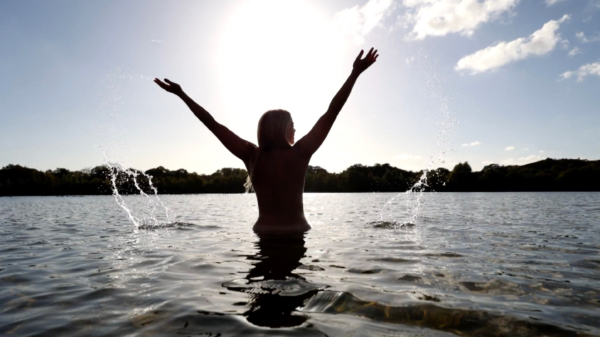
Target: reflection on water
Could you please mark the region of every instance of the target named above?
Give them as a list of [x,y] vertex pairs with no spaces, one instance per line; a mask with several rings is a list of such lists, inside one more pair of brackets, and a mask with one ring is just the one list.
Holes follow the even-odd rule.
[[[56,198],[0,198],[0,336],[265,336],[561,336],[600,336],[600,211],[600,193],[515,193],[455,194],[428,194],[428,205],[417,224],[378,221],[381,207],[390,194],[306,194],[305,208],[313,229],[301,236],[258,236],[250,230],[256,215],[256,199],[251,195],[164,196],[164,201],[177,216],[171,224],[134,228],[110,197]],[[148,201],[138,197],[124,197],[130,207],[145,207]],[[410,214],[396,213],[394,219],[406,219]]]
[[302,265],[300,261],[305,255],[306,251],[304,234],[293,234],[291,235],[261,235],[256,243],[257,253],[246,258],[253,261],[253,266],[245,277],[246,282],[242,283],[236,282],[226,282],[223,286],[231,290],[249,293],[248,311],[243,313],[248,321],[258,326],[273,327],[292,327],[305,323],[307,316],[293,313],[296,309],[304,305],[305,301],[317,293],[318,289],[313,286],[300,275],[294,271]]
[[[549,324],[519,319],[514,317],[475,310],[447,308],[434,304],[409,304],[402,306],[391,306],[372,301],[364,301],[349,293],[323,290],[327,286],[318,286],[312,284],[295,271],[306,270],[319,270],[312,266],[304,266],[300,261],[306,254],[305,233],[284,236],[270,235],[260,235],[255,245],[257,253],[247,257],[253,264],[244,281],[236,280],[226,282],[222,285],[230,290],[243,292],[249,294],[249,300],[244,305],[250,309],[242,313],[250,323],[262,327],[279,328],[299,326],[308,319],[307,313],[344,314],[360,316],[387,323],[412,325],[449,332],[459,332],[465,336],[581,336],[576,331],[568,330]],[[518,286],[496,280],[490,283],[479,284],[472,282],[459,282],[463,286],[472,291],[495,293],[518,293]],[[410,282],[418,282],[420,277],[405,275],[398,280]],[[432,302],[441,302],[436,296],[422,295],[419,299]],[[379,270],[357,271],[364,274],[381,272]],[[446,253],[439,256],[451,256]],[[503,327],[498,331],[499,326]]]

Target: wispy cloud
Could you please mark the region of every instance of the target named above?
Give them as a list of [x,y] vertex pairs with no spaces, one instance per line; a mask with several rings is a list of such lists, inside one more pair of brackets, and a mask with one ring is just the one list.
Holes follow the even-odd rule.
[[336,13],[333,20],[335,27],[343,34],[348,36],[357,44],[362,44],[364,41],[364,37],[374,28],[380,24],[384,17],[391,13],[394,7],[394,2],[391,0],[370,0],[362,6],[357,5],[353,7],[344,9]]
[[515,147],[513,146],[509,146],[508,148],[507,146],[505,150],[507,151],[511,151],[515,149]]
[[586,36],[584,32],[577,32],[575,35],[581,42],[586,43],[595,42],[600,41],[600,36],[596,35],[595,37],[589,38]]
[[510,10],[517,5],[520,0],[486,0],[482,1],[476,0],[404,0],[402,4],[410,9],[405,18],[410,22],[414,24],[412,31],[412,38],[419,40],[429,36],[443,36],[452,33],[459,33],[466,36],[472,35],[477,28],[483,23],[497,19],[504,13]]
[[560,75],[562,79],[568,79],[576,75],[577,77],[577,81],[581,83],[586,76],[595,75],[600,77],[600,62],[596,62],[581,66],[578,70],[572,71],[566,71]]
[[474,141],[476,142],[466,143],[461,145],[461,146],[466,147],[468,147],[477,146],[481,144],[482,143],[478,141]]
[[570,15],[564,15],[560,20],[552,20],[543,25],[543,27],[536,31],[527,38],[521,38],[508,42],[501,42],[493,46],[488,47],[466,56],[460,59],[456,65],[455,70],[469,70],[474,74],[484,72],[501,67],[509,63],[524,59],[534,55],[543,55],[548,53],[553,50],[561,39],[557,31],[562,23],[569,19]]
[[577,47],[575,47],[569,51],[568,56],[572,57],[578,54],[581,54],[581,52],[579,48]]
[[151,41],[152,42],[157,43],[161,43],[164,41],[160,40],[153,39],[149,41]]
[[545,0],[547,6],[551,6],[560,2],[566,1],[564,0]]

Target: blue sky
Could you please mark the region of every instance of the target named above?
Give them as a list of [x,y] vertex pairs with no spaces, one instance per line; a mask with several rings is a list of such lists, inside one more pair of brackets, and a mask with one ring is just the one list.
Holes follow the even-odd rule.
[[488,163],[523,164],[548,157],[600,159],[600,0],[460,0],[280,1],[270,0],[236,1],[109,1],[95,2],[61,1],[43,2],[22,0],[0,2],[0,72],[3,80],[0,86],[0,165],[19,164],[43,170],[63,167],[74,170],[95,166],[109,159],[141,170],[159,166],[210,174],[221,167],[243,167],[242,163],[228,153],[180,101],[151,82],[155,76],[180,83],[186,92],[220,121],[242,137],[255,143],[258,118],[267,109],[282,108],[291,111],[299,138],[310,130],[350,72],[352,61],[361,48],[377,47],[381,55],[376,64],[363,74],[324,145],[310,162],[337,173],[353,164],[388,163],[409,170],[443,166],[451,168],[458,162],[468,161],[476,171]]

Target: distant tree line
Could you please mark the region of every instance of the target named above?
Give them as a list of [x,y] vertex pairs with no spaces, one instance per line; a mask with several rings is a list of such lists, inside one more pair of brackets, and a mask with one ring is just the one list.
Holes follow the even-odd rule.
[[[457,164],[451,171],[444,168],[417,172],[407,171],[385,164],[377,164],[373,166],[354,165],[339,173],[330,173],[318,166],[309,166],[306,177],[305,192],[402,192],[411,189],[442,192],[495,191],[600,191],[600,161],[591,161],[575,159],[546,159],[538,162],[521,166],[503,166],[495,164],[488,165],[478,172],[473,172],[468,162]],[[161,166],[144,172],[133,169],[124,171],[106,166],[100,166],[80,171],[71,171],[61,168],[44,172],[18,165],[9,165],[0,169],[0,196],[53,195],[101,195],[112,194],[113,183],[117,186],[120,194],[140,194],[138,187],[145,193],[152,193],[152,186],[161,194],[230,193],[244,193],[247,176],[246,170],[234,168],[223,168],[210,175],[199,174],[182,169],[171,171]]]

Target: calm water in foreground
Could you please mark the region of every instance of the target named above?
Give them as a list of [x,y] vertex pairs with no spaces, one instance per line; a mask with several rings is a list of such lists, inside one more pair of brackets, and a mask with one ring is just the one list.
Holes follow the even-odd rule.
[[[416,226],[398,226],[380,221],[382,205],[396,194],[305,194],[305,211],[313,229],[302,237],[260,238],[250,230],[258,214],[254,195],[212,195],[162,196],[164,203],[171,208],[174,221],[165,227],[136,228],[112,197],[38,197],[0,198],[0,336],[454,336],[599,336],[600,330],[600,193],[452,193],[426,194]],[[407,221],[409,217],[402,197],[383,214],[385,220]],[[135,216],[149,214],[153,206],[140,196],[124,198]]]

